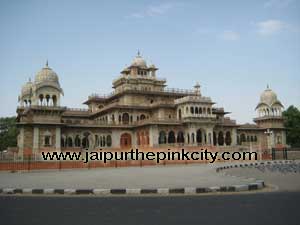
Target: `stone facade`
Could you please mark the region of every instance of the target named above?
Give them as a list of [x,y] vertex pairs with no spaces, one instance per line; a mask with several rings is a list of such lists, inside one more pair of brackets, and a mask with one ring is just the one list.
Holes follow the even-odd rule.
[[261,148],[268,148],[285,145],[285,130],[281,113],[283,107],[274,92],[268,88],[262,93],[260,101],[256,109],[258,117],[254,119],[255,124],[239,124],[225,115],[229,114],[222,108],[216,108],[211,98],[202,96],[198,82],[191,90],[172,89],[166,88],[166,80],[156,77],[157,68],[153,65],[148,66],[145,60],[138,54],[134,59],[130,66],[121,71],[120,76],[112,82],[114,90],[110,95],[101,95],[93,94],[84,102],[89,109],[71,109],[60,105],[60,99],[63,94],[63,90],[60,86],[58,76],[47,64],[36,76],[34,82],[29,81],[23,86],[19,100],[20,104],[17,109],[18,117],[18,125],[20,132],[18,139],[19,157],[22,158],[27,153],[36,155],[43,150],[54,151],[88,149],[109,149],[154,148],[176,146],[215,146],[219,147],[254,146]]

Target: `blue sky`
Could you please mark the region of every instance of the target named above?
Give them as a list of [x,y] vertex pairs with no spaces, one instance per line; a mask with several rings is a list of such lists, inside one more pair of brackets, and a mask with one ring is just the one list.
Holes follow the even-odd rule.
[[254,109],[259,99],[260,93],[265,89],[267,84],[277,93],[279,98],[285,106],[293,105],[300,106],[300,0],[220,1],[112,1],[54,1],[16,1],[0,0],[0,80],[1,84],[0,99],[1,105],[0,116],[14,116],[21,87],[30,77],[34,79],[35,74],[44,66],[47,59],[51,68],[59,75],[61,85],[65,93],[61,104],[71,107],[86,107],[81,103],[92,93],[104,93],[111,92],[111,82],[126,65],[130,64],[138,49],[146,60],[159,67],[158,76],[167,78],[169,87],[190,89],[199,80],[203,96],[211,96],[217,107],[223,107],[232,113],[231,117],[240,122],[251,122],[255,114]]

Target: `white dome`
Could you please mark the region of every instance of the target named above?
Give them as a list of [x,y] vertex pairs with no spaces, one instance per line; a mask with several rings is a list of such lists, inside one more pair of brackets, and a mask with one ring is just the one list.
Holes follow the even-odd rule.
[[131,64],[131,66],[135,66],[145,68],[147,68],[147,64],[145,60],[138,54],[133,60]]
[[272,106],[272,104],[278,101],[276,93],[273,91],[268,87],[261,95],[260,98],[260,103],[264,103],[268,105],[268,106]]
[[36,74],[35,79],[35,83],[52,82],[59,83],[58,79],[58,75],[50,68],[48,66],[48,62],[45,67],[40,71]]

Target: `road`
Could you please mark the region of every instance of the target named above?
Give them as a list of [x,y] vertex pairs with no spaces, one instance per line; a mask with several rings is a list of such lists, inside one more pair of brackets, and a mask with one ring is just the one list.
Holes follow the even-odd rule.
[[270,224],[274,225],[281,224],[299,224],[300,218],[299,210],[300,192],[270,192],[268,193],[246,194],[223,195],[160,197],[108,197],[110,198],[81,196],[77,197],[49,197],[27,196],[0,196],[0,223],[7,225],[16,224],[21,225],[25,224],[32,225],[64,224],[68,225],[81,224],[85,225],[100,224],[137,224],[141,225],[146,224],[186,224],[190,225],[195,224],[229,224],[236,225]]

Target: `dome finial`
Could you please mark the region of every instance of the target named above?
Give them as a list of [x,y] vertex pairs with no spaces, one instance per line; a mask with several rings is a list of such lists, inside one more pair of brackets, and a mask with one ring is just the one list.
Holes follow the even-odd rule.
[[31,78],[29,77],[28,81],[31,82]]
[[141,56],[140,51],[138,48],[137,56],[140,57]]
[[46,61],[46,67],[48,67],[48,58]]
[[269,84],[267,84],[267,89],[269,89]]

